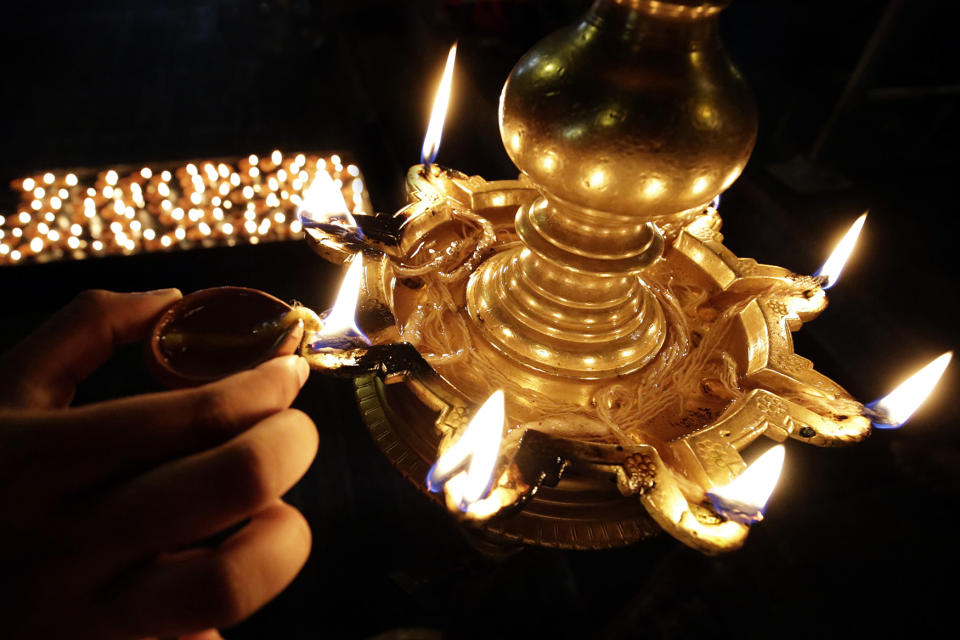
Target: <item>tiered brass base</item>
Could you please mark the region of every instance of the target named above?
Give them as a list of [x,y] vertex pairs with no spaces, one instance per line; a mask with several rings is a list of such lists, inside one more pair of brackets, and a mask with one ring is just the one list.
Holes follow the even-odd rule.
[[[561,483],[554,487],[542,487],[535,498],[527,503],[523,509],[485,523],[469,523],[487,537],[500,541],[569,549],[600,549],[629,545],[662,532],[638,500],[625,499],[618,489],[616,467],[581,462],[568,468]],[[430,409],[404,384],[387,385],[374,375],[355,379],[356,394],[362,416],[377,444],[400,473],[439,504],[443,504],[442,494],[430,494],[425,483],[427,473],[436,458],[441,437],[435,426],[437,412]]]
[[[663,258],[650,268],[651,283],[673,281],[700,292],[695,306],[683,312],[698,328],[681,358],[662,373],[669,378],[679,367],[693,367],[694,386],[684,390],[682,406],[656,412],[616,438],[612,430],[637,417],[631,402],[661,394],[659,379],[644,380],[650,366],[610,379],[559,375],[513,360],[509,353],[492,345],[467,310],[467,280],[470,273],[497,273],[498,262],[511,260],[514,212],[536,200],[538,193],[522,181],[489,182],[437,167],[417,166],[408,175],[411,205],[397,214],[403,223],[396,245],[356,244],[352,237],[309,230],[314,249],[328,259],[340,262],[362,248],[364,278],[357,308],[357,322],[374,344],[345,351],[305,348],[303,354],[315,369],[356,378],[361,410],[370,431],[391,462],[426,494],[425,477],[438,456],[458,438],[479,404],[497,387],[507,390],[507,431],[491,495],[494,506],[483,515],[468,512],[464,519],[496,539],[567,548],[601,548],[629,544],[662,530],[693,547],[712,554],[741,546],[749,527],[717,516],[705,500],[704,492],[738,477],[746,466],[740,452],[763,435],[778,442],[790,438],[821,446],[832,446],[864,439],[871,428],[859,405],[842,389],[793,352],[791,333],[826,307],[825,293],[814,279],[733,255],[722,243],[716,211],[705,209],[667,229]],[[422,310],[444,308],[440,331],[460,329],[452,358],[416,338],[424,334],[404,333]],[[478,238],[475,226],[486,230],[476,252],[464,248],[465,261],[429,261],[429,271],[411,264],[411,257]],[[721,352],[734,364],[735,399],[714,392],[712,374],[699,366]],[[605,396],[618,416],[612,423],[599,417],[598,392],[613,383],[625,389],[624,402]],[[722,316],[725,329],[706,340]]]
[[638,275],[663,253],[663,237],[654,225],[561,203],[551,196],[543,195],[520,207],[514,227],[523,244],[489,259],[471,276],[467,291],[467,307],[484,340],[503,352],[507,360],[578,381],[610,377],[638,370],[652,359],[665,341],[665,318],[659,303]]
[[[507,430],[488,496],[470,505],[462,518],[503,539],[570,548],[598,548],[631,543],[661,529],[688,545],[711,554],[743,545],[749,526],[714,511],[704,493],[738,478],[747,466],[740,452],[762,436],[828,446],[864,439],[871,427],[858,402],[793,352],[791,333],[824,309],[827,302],[819,281],[734,255],[723,244],[718,213],[709,204],[738,177],[746,164],[756,136],[756,113],[746,83],[726,56],[719,41],[716,18],[727,0],[596,0],[583,19],[540,42],[515,66],[500,98],[500,128],[505,147],[521,174],[520,180],[491,182],[432,165],[411,167],[407,179],[409,205],[388,220],[401,222],[388,243],[332,224],[307,230],[320,255],[340,262],[360,252],[366,269],[356,319],[374,346],[343,351],[308,346],[303,353],[315,368],[340,375],[379,375],[358,380],[358,394],[367,424],[388,458],[423,491],[429,466],[458,440],[480,403],[496,389],[504,389]],[[462,503],[448,495],[447,507],[458,514]]]

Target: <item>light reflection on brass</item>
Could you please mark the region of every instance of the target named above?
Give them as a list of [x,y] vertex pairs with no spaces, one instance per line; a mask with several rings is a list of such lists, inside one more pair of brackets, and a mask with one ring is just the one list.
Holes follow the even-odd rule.
[[[717,11],[725,3],[637,2],[597,1],[581,21],[542,40],[517,63],[504,88],[500,108],[501,132],[508,152],[515,164],[545,192],[574,204],[624,217],[644,219],[672,214],[708,203],[722,188],[732,168],[743,169],[756,137],[756,115],[749,89],[722,49],[716,30]],[[636,188],[654,176],[667,188],[655,204],[648,201]],[[555,167],[545,167],[541,160],[547,150],[560,159]],[[601,167],[605,180],[589,179]],[[692,190],[696,180],[705,181],[701,190]],[[683,14],[667,18],[668,7]],[[692,11],[694,4],[711,10]]]
[[[600,548],[628,544],[652,534],[654,523],[684,544],[711,554],[742,546],[750,528],[716,513],[705,493],[736,478],[746,466],[739,452],[762,436],[830,446],[861,440],[871,431],[862,406],[793,351],[791,333],[825,309],[826,298],[818,280],[735,255],[723,245],[719,215],[709,203],[742,172],[755,139],[756,119],[748,89],[719,46],[715,16],[727,2],[703,0],[597,0],[582,22],[545,39],[517,64],[501,97],[501,132],[505,148],[522,172],[518,180],[492,182],[433,165],[412,167],[406,176],[409,205],[396,214],[401,222],[395,244],[363,246],[366,271],[357,323],[375,344],[343,355],[342,362],[310,360],[315,368],[356,376],[362,414],[384,454],[422,490],[429,464],[458,437],[475,407],[496,388],[506,389],[508,428],[485,512],[464,517],[497,539],[568,548]],[[636,423],[629,427],[600,413],[617,409],[616,385],[633,393],[631,411],[666,392],[666,380],[688,379],[675,405],[616,418]],[[320,254],[340,262],[359,249],[339,237],[312,228],[308,234]],[[423,338],[424,314],[433,314],[434,344],[447,344],[448,354]],[[724,383],[705,365],[712,356],[723,360]],[[671,287],[689,292],[689,306],[681,307]],[[677,359],[657,370],[658,357],[681,352]]]
[[[712,305],[725,309],[741,307],[722,346],[735,357],[744,394],[708,419],[680,428],[650,423],[643,430],[644,442],[621,446],[587,442],[576,436],[573,416],[555,418],[524,402],[544,393],[581,404],[588,413],[593,394],[605,384],[604,380],[567,379],[528,369],[487,346],[478,334],[472,335],[472,351],[454,365],[428,364],[398,333],[414,311],[409,302],[420,294],[417,283],[398,280],[394,266],[426,238],[445,228],[456,210],[468,209],[487,218],[498,234],[493,256],[485,265],[511,253],[496,250],[516,242],[510,227],[511,211],[537,199],[537,192],[520,181],[489,182],[435,166],[413,166],[407,177],[411,203],[398,214],[403,220],[396,248],[364,249],[365,275],[357,316],[359,326],[375,344],[339,355],[303,353],[315,368],[337,375],[356,376],[363,415],[386,455],[423,490],[427,467],[458,435],[475,406],[488,392],[471,372],[477,357],[494,359],[518,392],[508,400],[511,425],[529,424],[518,444],[503,450],[490,511],[473,523],[503,539],[570,548],[599,548],[628,544],[651,534],[652,521],[685,544],[710,554],[742,546],[749,528],[716,515],[705,500],[705,491],[733,480],[746,467],[739,452],[763,435],[776,441],[790,438],[825,447],[861,440],[871,429],[859,406],[840,386],[813,370],[810,362],[794,354],[790,334],[826,307],[826,296],[816,279],[736,256],[723,245],[719,217],[711,208],[695,214],[686,224],[668,234],[669,241],[651,276],[661,278],[670,273],[708,292]],[[336,238],[312,233],[316,249],[331,260],[343,261],[352,253]],[[450,288],[454,295],[465,286],[461,283]],[[596,357],[586,348],[582,357]]]
[[[663,312],[637,276],[661,255],[663,243],[655,223],[661,216],[676,216],[708,203],[740,173],[753,146],[757,125],[752,100],[744,83],[720,47],[715,22],[721,3],[622,2],[598,0],[580,22],[541,41],[516,65],[503,90],[500,109],[501,133],[509,155],[541,195],[518,211],[516,229],[526,246],[485,265],[473,278],[468,293],[469,311],[488,340],[509,356],[536,369],[573,377],[604,378],[643,368],[661,348],[665,329]],[[603,331],[591,317],[600,314],[611,320]],[[592,351],[586,359],[581,352],[586,341]]]

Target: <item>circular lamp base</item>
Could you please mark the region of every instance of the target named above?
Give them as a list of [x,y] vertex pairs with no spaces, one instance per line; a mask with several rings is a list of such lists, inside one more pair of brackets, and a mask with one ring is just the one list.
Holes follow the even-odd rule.
[[[468,525],[478,528],[484,537],[491,540],[556,548],[588,550],[626,546],[655,535],[661,530],[649,516],[639,501],[624,496],[617,490],[615,476],[572,464],[556,487],[544,487],[518,512],[477,525]],[[425,484],[426,475],[436,457],[440,436],[435,427],[436,414],[426,406],[402,383],[386,385],[377,376],[365,376],[355,379],[356,394],[363,419],[378,445],[391,463],[423,493],[442,504],[442,494],[430,493]]]

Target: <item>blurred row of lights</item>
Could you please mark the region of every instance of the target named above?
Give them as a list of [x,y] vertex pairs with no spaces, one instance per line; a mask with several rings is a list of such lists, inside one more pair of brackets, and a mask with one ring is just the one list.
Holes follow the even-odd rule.
[[20,204],[14,213],[0,212],[0,265],[143,252],[294,239],[303,235],[297,213],[311,184],[323,173],[340,189],[351,213],[369,213],[372,209],[359,167],[344,163],[337,153],[327,157],[302,153],[286,154],[276,150],[263,158],[253,155],[228,161],[213,160],[163,166],[60,173],[48,172],[15,180],[11,186],[20,193]]

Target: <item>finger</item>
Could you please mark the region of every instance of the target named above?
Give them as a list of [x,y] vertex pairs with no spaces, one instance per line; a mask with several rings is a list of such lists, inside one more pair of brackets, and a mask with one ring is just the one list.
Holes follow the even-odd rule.
[[101,403],[54,413],[45,412],[24,416],[8,426],[8,456],[0,451],[0,459],[17,458],[30,463],[29,469],[38,482],[67,476],[71,478],[70,488],[78,492],[107,480],[129,476],[168,461],[222,444],[259,421],[290,406],[309,374],[309,367],[300,356],[284,356],[267,362],[255,368],[207,385],[186,390],[150,394]]
[[305,413],[290,409],[269,417],[220,447],[174,461],[134,479],[88,512],[90,526],[84,527],[85,533],[122,562],[130,558],[140,558],[192,544],[240,522],[280,497],[307,471],[316,453],[318,437],[314,424]]
[[290,583],[305,563],[311,547],[310,530],[302,515],[294,508],[281,502],[274,502],[255,515],[249,524],[214,549],[179,554],[149,566],[113,588],[107,598],[103,614],[117,635],[141,637],[149,635],[176,635],[214,627],[228,627],[237,624],[274,597]]
[[143,293],[117,293],[100,290],[83,291],[74,300],[16,346],[0,360],[0,371],[5,378],[0,385],[0,406],[27,408],[49,408],[66,406],[72,398],[77,384],[103,363],[111,354],[116,346],[144,338],[155,320],[164,309],[182,296],[176,288]]
[[222,635],[215,629],[211,629],[201,632],[181,635],[178,640],[223,640]]
[[292,327],[288,329],[275,349],[275,353],[280,354],[294,354],[298,352],[299,347],[304,335],[304,325],[303,320],[298,319]]

